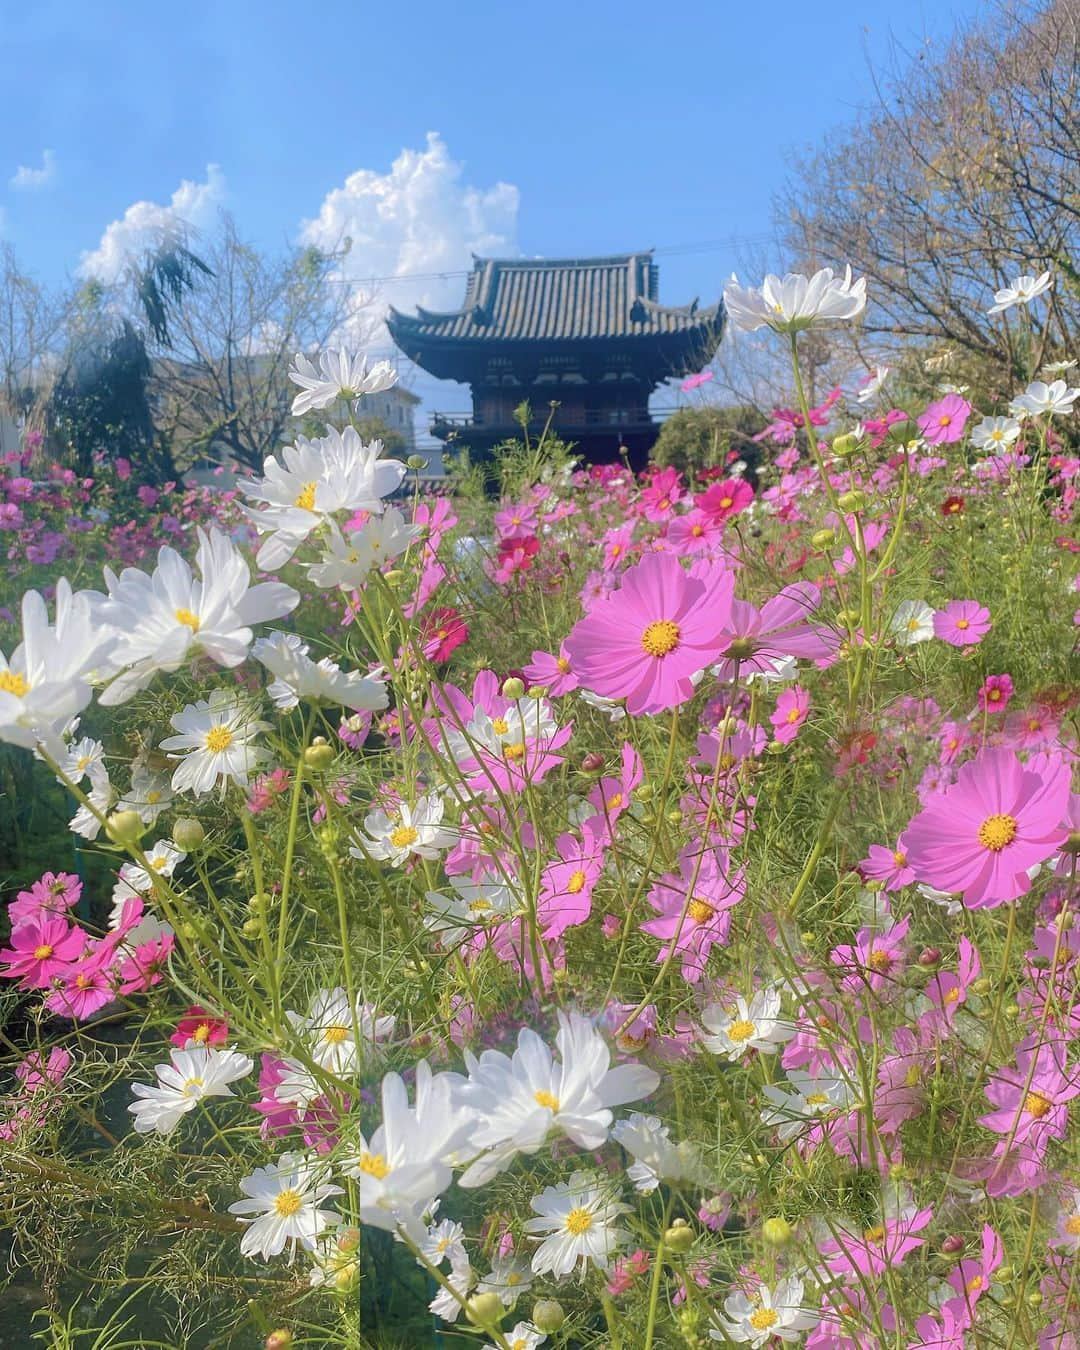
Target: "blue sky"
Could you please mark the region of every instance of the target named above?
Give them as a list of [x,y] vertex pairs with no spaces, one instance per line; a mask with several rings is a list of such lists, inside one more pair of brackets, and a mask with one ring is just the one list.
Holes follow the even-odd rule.
[[[0,140],[0,234],[39,277],[53,282],[101,266],[138,238],[139,222],[171,204],[204,229],[223,206],[237,217],[242,233],[270,249],[297,238],[305,219],[316,242],[345,227],[355,237],[352,276],[461,268],[478,238],[534,255],[587,254],[657,246],[664,301],[713,300],[738,258],[736,241],[761,241],[770,229],[770,203],[785,174],[785,153],[846,122],[870,90],[866,56],[881,58],[891,33],[911,49],[937,46],[960,19],[987,13],[987,0],[875,3],[863,0],[759,4],[716,0],[666,13],[651,0],[547,0],[542,4],[469,0],[463,5],[328,0],[302,7],[293,0],[194,0],[178,6],[123,0],[37,0],[29,6],[4,6],[0,27],[0,87],[5,91]],[[453,303],[462,282],[384,285],[384,297],[400,304]],[[141,202],[94,262],[107,228]],[[666,249],[703,242],[713,248],[664,254]],[[433,155],[425,138],[430,131],[441,137]]]

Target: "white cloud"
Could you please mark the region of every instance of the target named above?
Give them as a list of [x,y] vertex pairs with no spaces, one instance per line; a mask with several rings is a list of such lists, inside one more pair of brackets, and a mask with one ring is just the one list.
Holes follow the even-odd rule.
[[[417,304],[436,309],[457,307],[464,292],[464,278],[439,276],[471,267],[472,254],[514,256],[519,252],[516,241],[519,191],[504,181],[482,190],[463,181],[463,164],[452,159],[440,134],[429,131],[425,150],[403,149],[386,174],[358,168],[326,196],[316,217],[302,222],[300,241],[328,252],[340,248],[347,237],[353,242],[341,262],[340,277],[356,285],[358,296],[374,293],[371,306],[359,306],[350,339],[380,346],[390,344],[382,322],[388,303],[408,312]],[[371,284],[372,277],[403,277],[401,281]]]
[[80,275],[109,283],[115,282],[124,272],[131,260],[159,241],[163,235],[204,228],[212,223],[215,213],[225,197],[225,178],[218,164],[207,164],[205,182],[183,180],[166,205],[143,200],[129,206],[122,217],[107,226],[96,249],[83,252],[78,269]]
[[54,150],[44,149],[42,157],[42,165],[39,169],[20,164],[9,182],[9,186],[16,190],[37,191],[53,180],[56,175],[56,162]]

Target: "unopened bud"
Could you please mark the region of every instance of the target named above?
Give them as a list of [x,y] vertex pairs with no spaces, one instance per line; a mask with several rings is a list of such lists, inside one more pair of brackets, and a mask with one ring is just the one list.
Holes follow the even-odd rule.
[[633,794],[636,799],[642,802],[649,802],[655,794],[655,790],[650,782],[645,781],[635,788]]
[[205,839],[205,829],[200,821],[191,817],[181,817],[174,822],[172,837],[177,847],[186,852],[192,852],[201,846]]
[[899,446],[906,447],[920,436],[920,432],[917,423],[913,420],[906,417],[891,424],[888,430],[888,437],[890,441]]
[[975,980],[971,986],[974,993],[981,997],[985,997],[990,991],[992,986],[990,980],[986,977],[981,977]]
[[345,1254],[351,1253],[359,1247],[361,1239],[360,1230],[351,1227],[343,1230],[337,1237],[337,1247],[339,1251]]
[[831,444],[833,454],[842,458],[850,457],[857,451],[859,444],[859,437],[853,433],[849,432],[835,437]]
[[250,896],[247,903],[250,914],[255,916],[259,916],[266,913],[269,902],[269,896],[263,892],[257,892]]
[[388,586],[395,588],[401,584],[404,580],[406,575],[404,571],[399,569],[393,569],[385,573],[383,578]]
[[597,752],[592,752],[585,755],[581,762],[581,772],[588,774],[593,774],[601,772],[605,763],[603,755]]
[[545,685],[532,685],[526,692],[526,697],[537,701],[548,696],[549,691],[549,687]]
[[831,547],[836,542],[836,532],[830,528],[826,528],[816,531],[811,537],[811,546],[817,550],[822,551]]
[[317,772],[324,772],[332,766],[335,758],[334,748],[322,737],[318,737],[304,750],[303,761],[306,767]]
[[762,1227],[762,1236],[767,1244],[774,1247],[783,1247],[789,1244],[794,1236],[794,1228],[785,1218],[779,1216],[766,1219]]
[[770,754],[776,756],[784,754],[787,748],[786,744],[777,740],[772,740],[766,744],[766,751]]
[[942,1241],[940,1249],[943,1254],[952,1255],[959,1253],[965,1248],[965,1240],[960,1235],[950,1235]]
[[1080,830],[1074,830],[1069,833],[1066,840],[1061,846],[1062,852],[1073,854],[1080,854]]
[[406,460],[406,466],[413,471],[418,471],[427,467],[428,460],[423,456],[418,454],[411,454]]
[[245,937],[253,939],[259,936],[263,927],[263,921],[259,918],[254,917],[246,920],[242,926],[242,932]]
[[1034,1308],[1038,1308],[1042,1305],[1044,1298],[1043,1294],[1038,1290],[1034,1290],[1027,1294],[1027,1302],[1030,1307]]
[[838,622],[849,628],[855,628],[860,622],[862,616],[858,610],[850,609],[845,609],[838,612],[837,617]]
[[468,1299],[465,1310],[467,1319],[474,1325],[489,1330],[497,1327],[504,1315],[504,1306],[499,1296],[493,1293],[478,1293]]
[[993,1276],[1000,1282],[1005,1283],[1010,1282],[1014,1276],[1014,1269],[1010,1264],[1006,1264],[999,1267]]
[[546,1334],[552,1334],[560,1330],[566,1319],[566,1315],[562,1305],[555,1299],[540,1299],[533,1305],[532,1316],[532,1321],[537,1330]]
[[837,504],[843,512],[857,513],[866,507],[866,495],[860,490],[854,489],[841,494],[837,499]]
[[267,1336],[264,1342],[264,1350],[287,1350],[294,1344],[294,1334],[288,1329],[281,1328],[273,1331]]
[[665,813],[665,818],[669,824],[676,826],[682,823],[685,814],[679,808],[675,808]]
[[935,947],[927,947],[922,950],[918,957],[918,965],[925,967],[932,967],[938,965],[941,960],[941,950]]
[[518,677],[509,677],[502,683],[501,692],[503,697],[516,701],[524,697],[526,691],[524,681]]
[[670,1227],[663,1232],[663,1244],[672,1252],[677,1255],[685,1255],[693,1245],[696,1235],[684,1219],[676,1219]]
[[106,822],[106,832],[109,838],[113,843],[123,846],[134,844],[144,832],[146,828],[137,812],[133,810],[125,810],[116,812],[109,816]]

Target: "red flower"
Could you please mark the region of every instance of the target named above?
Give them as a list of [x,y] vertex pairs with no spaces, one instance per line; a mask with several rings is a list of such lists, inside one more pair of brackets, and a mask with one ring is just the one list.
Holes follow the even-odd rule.
[[940,508],[941,514],[946,517],[963,513],[965,506],[964,498],[960,496],[954,495],[945,499]]
[[469,639],[469,630],[456,608],[446,607],[433,611],[423,622],[421,631],[425,654],[429,660],[438,663],[447,661],[455,650]]

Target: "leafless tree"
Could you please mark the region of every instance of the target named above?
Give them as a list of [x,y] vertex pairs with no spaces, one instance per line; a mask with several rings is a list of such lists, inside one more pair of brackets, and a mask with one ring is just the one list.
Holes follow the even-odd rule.
[[[1000,1],[990,19],[968,25],[937,56],[894,48],[887,71],[878,72],[876,104],[821,150],[797,161],[777,210],[789,257],[809,266],[850,264],[868,277],[871,303],[858,337],[877,356],[902,347],[914,337],[949,349],[963,362],[975,362],[1006,392],[1048,360],[1076,354],[1080,337],[1080,99],[1080,0],[1046,0],[1042,4]],[[1037,306],[992,317],[987,314],[995,290],[1025,273],[1054,270],[1057,285]]]
[[58,352],[65,342],[64,331],[71,314],[71,297],[46,289],[23,270],[10,246],[5,244],[0,249],[0,411],[13,421],[42,429],[50,389],[57,368]]
[[282,256],[270,258],[240,238],[232,218],[223,215],[217,236],[194,245],[209,270],[170,319],[170,345],[156,354],[152,392],[157,425],[172,442],[179,463],[205,457],[256,468],[279,447],[289,420],[293,395],[286,373],[295,353],[323,346],[348,323],[355,329],[365,302],[355,291],[334,281],[343,250],[330,254],[311,248],[286,250]]

